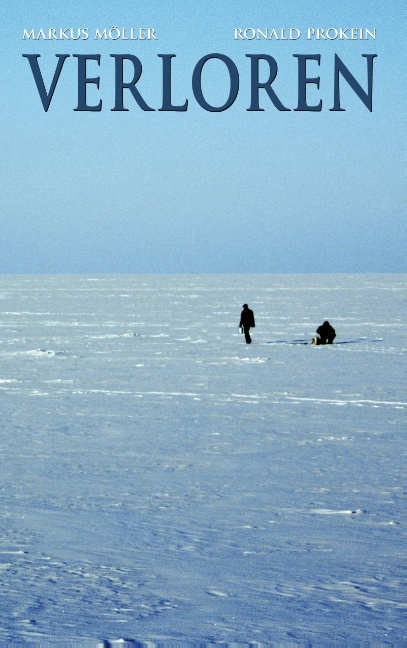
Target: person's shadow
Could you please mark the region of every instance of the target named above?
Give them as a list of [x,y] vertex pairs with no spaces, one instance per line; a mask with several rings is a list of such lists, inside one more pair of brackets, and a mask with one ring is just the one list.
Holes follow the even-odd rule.
[[[296,339],[294,340],[283,340],[267,341],[266,344],[274,345],[281,344],[286,344],[291,345],[296,344],[309,345],[313,342],[302,339]],[[356,344],[358,343],[369,342],[367,337],[363,337],[353,340],[348,340],[334,341],[333,344],[321,345],[317,346],[332,346],[350,344]],[[370,341],[371,343],[383,342],[383,339],[374,339]]]

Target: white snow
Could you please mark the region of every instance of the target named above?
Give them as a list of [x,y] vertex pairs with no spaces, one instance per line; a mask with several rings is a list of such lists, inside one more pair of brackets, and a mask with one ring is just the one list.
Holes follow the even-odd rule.
[[[100,276],[5,276],[0,276],[0,499],[0,643],[8,643],[132,644],[119,638],[148,643],[306,644],[399,644],[404,640],[402,573],[403,456],[407,398],[404,379],[406,348],[406,277],[402,275]],[[247,302],[256,315],[252,346],[247,346],[238,330],[241,305]],[[309,345],[317,327],[327,318],[338,332],[334,345],[325,347]]]

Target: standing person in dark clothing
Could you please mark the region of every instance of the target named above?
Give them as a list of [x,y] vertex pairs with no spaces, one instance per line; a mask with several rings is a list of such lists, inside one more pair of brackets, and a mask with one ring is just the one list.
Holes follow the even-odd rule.
[[242,327],[245,335],[246,344],[251,344],[252,340],[249,333],[250,328],[255,327],[254,312],[250,309],[249,309],[247,304],[243,304],[243,309],[241,315],[240,322],[239,326]]
[[332,344],[334,339],[335,339],[336,335],[335,329],[334,329],[327,320],[322,325],[318,327],[316,331],[320,337],[315,339],[317,344]]

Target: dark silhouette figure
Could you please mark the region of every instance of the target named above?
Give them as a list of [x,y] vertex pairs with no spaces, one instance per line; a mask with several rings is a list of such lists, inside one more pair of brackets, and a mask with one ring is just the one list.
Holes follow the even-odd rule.
[[255,327],[254,312],[250,309],[249,309],[247,304],[243,304],[243,309],[241,315],[240,322],[239,326],[242,327],[244,332],[246,343],[249,344],[252,342],[249,331],[250,331],[250,328]]
[[314,338],[315,344],[319,345],[332,344],[334,339],[335,339],[336,335],[335,329],[332,327],[328,321],[326,321],[317,328],[316,332],[320,337]]

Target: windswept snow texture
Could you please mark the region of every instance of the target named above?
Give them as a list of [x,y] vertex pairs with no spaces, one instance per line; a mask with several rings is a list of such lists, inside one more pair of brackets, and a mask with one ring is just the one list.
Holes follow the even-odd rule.
[[[124,636],[136,641],[328,643],[360,642],[391,643],[403,641],[402,548],[402,454],[406,415],[404,372],[406,351],[406,277],[401,275],[191,276],[4,276],[0,278],[1,525],[0,532],[0,642],[112,642]],[[256,321],[251,347],[237,329],[244,301],[254,310]],[[317,327],[327,318],[338,331],[334,346],[310,346]]]

